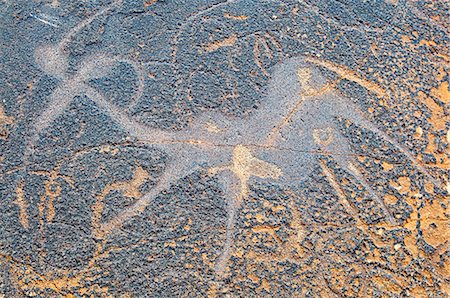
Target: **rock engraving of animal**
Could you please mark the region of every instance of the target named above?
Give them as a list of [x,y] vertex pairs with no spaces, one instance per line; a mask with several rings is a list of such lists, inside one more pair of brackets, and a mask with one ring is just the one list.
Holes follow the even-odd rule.
[[138,141],[154,146],[167,153],[170,160],[157,185],[116,216],[93,227],[93,236],[103,240],[129,220],[142,213],[152,200],[187,175],[204,167],[212,175],[216,175],[223,186],[227,201],[228,215],[226,230],[226,239],[221,257],[217,261],[216,268],[218,273],[224,272],[232,248],[234,231],[239,209],[249,194],[249,186],[255,179],[288,185],[294,185],[307,177],[318,164],[319,159],[325,155],[332,157],[340,167],[353,175],[380,205],[388,221],[395,225],[397,221],[383,200],[371,186],[357,166],[348,140],[340,132],[336,123],[337,116],[347,119],[360,127],[371,131],[395,147],[429,179],[438,184],[424,167],[420,165],[409,151],[364,117],[363,113],[355,103],[338,92],[335,83],[330,81],[324,76],[320,60],[310,57],[299,56],[286,59],[274,67],[264,97],[256,110],[245,117],[230,117],[217,112],[203,112],[187,128],[180,131],[171,131],[149,127],[133,119],[128,111],[113,104],[93,87],[87,84],[89,80],[106,76],[118,62],[127,63],[132,66],[140,83],[132,101],[137,103],[143,91],[143,76],[140,65],[130,59],[99,53],[86,57],[79,65],[75,75],[68,75],[67,71],[69,58],[64,49],[71,37],[95,18],[121,3],[116,2],[111,6],[101,11],[75,28],[57,45],[45,45],[35,50],[36,62],[44,72],[60,80],[58,85],[50,96],[49,105],[34,122],[32,133],[26,153],[26,159],[33,154],[33,147],[42,132],[63,112],[74,97],[81,94],[86,95],[115,122]]

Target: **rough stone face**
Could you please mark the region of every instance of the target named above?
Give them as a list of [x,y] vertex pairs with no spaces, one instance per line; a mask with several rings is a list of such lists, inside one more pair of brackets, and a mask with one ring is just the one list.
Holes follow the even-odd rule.
[[0,7],[0,297],[434,297],[450,297],[449,208],[450,176],[449,6],[447,1],[267,0],[113,0],[98,1],[38,0],[3,0]]

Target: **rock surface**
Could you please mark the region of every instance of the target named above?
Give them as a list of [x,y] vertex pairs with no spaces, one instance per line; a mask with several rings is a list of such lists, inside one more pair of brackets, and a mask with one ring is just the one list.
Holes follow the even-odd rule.
[[450,297],[449,207],[450,121],[448,1],[442,0],[313,1],[275,0],[76,0],[4,0],[0,5],[0,297]]

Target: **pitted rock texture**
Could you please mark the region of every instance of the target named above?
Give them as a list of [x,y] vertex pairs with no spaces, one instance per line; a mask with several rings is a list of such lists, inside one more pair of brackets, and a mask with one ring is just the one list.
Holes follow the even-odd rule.
[[450,186],[450,120],[448,3],[444,1],[380,0],[375,1],[213,0],[117,0],[93,1],[43,0],[21,1],[4,0],[0,5],[0,297],[448,297],[450,292],[449,210]]

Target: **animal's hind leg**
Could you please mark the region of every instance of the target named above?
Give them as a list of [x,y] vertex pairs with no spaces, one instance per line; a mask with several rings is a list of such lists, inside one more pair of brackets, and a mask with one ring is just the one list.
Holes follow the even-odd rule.
[[215,267],[216,273],[220,276],[225,272],[227,263],[229,260],[231,255],[234,238],[235,227],[237,218],[238,211],[240,207],[241,197],[241,184],[238,178],[230,171],[225,170],[220,172],[219,177],[223,185],[225,194],[227,199],[227,212],[228,216],[226,226],[226,237],[222,252],[222,254],[217,261]]

